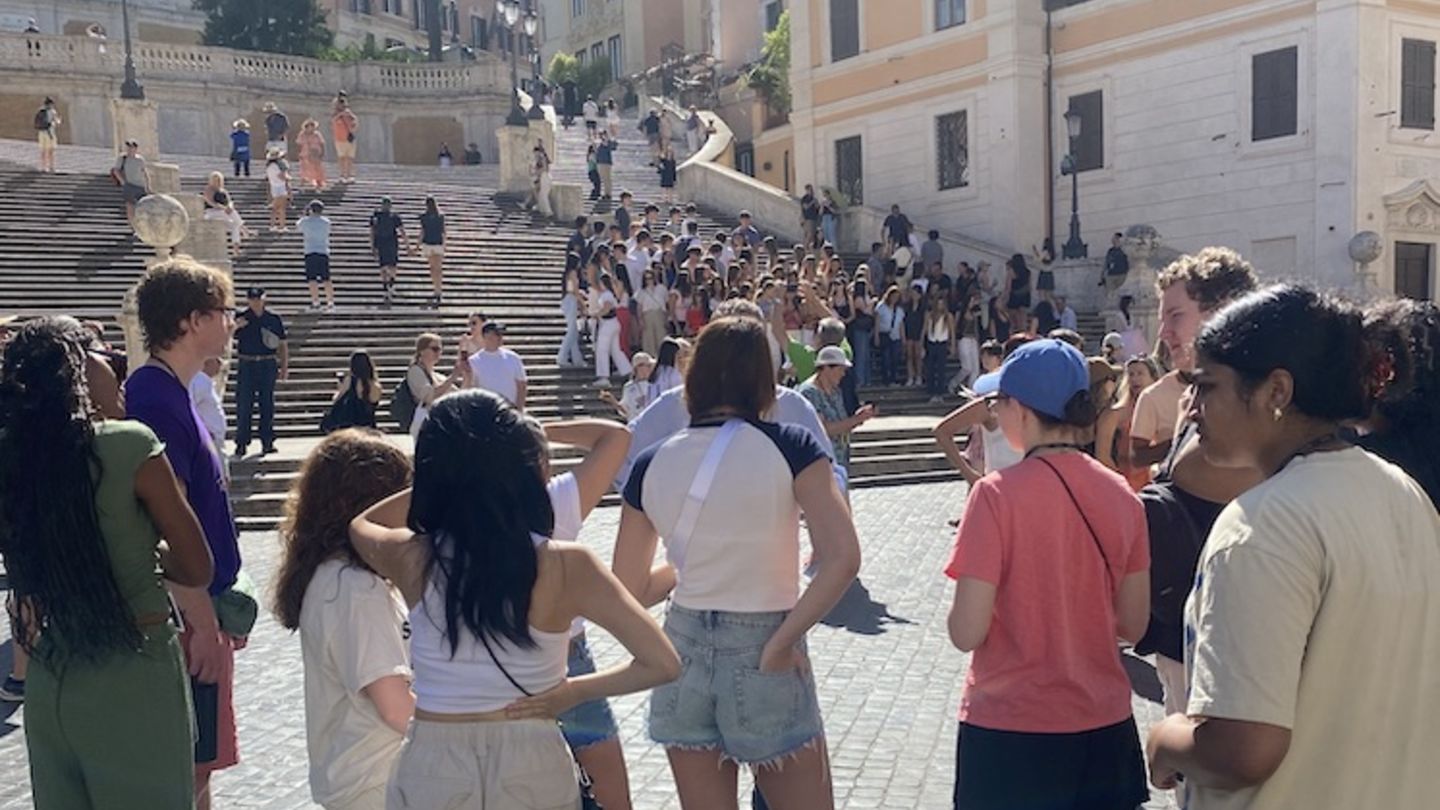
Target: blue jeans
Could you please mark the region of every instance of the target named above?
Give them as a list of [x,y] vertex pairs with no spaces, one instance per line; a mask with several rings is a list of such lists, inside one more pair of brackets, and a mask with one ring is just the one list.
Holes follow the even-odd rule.
[[872,332],[867,330],[854,329],[851,341],[854,369],[857,384],[862,387],[870,385],[870,376],[872,347],[871,343]]
[[880,384],[889,385],[898,383],[904,368],[902,353],[903,340],[898,340],[882,334],[879,339],[880,369]]
[[561,366],[573,365],[578,366],[587,365],[580,344],[578,320],[574,318],[567,318],[566,331],[557,358],[557,364]]
[[787,616],[787,611],[749,613],[693,610],[672,604],[663,628],[681,656],[682,670],[679,680],[654,688],[650,701],[649,728],[651,739],[665,747],[714,750],[739,763],[763,766],[779,762],[784,756],[799,751],[824,734],[813,677],[809,669],[766,674],[758,669],[762,648]]
[[[607,699],[602,698],[580,704],[561,714],[559,718],[562,733],[572,751],[578,751],[592,745],[618,737],[618,727]],[[583,634],[570,640],[567,664],[567,677],[573,677],[596,673],[596,667]]]
[[260,419],[259,432],[262,447],[267,448],[273,447],[275,440],[274,427],[275,393],[278,376],[278,360],[272,358],[264,360],[240,360],[238,369],[237,400],[237,423],[236,448],[244,448],[249,444],[252,432],[252,421],[257,403]]
[[833,245],[838,249],[837,237],[838,227],[837,217],[833,215],[823,215],[821,221],[821,226],[823,235],[825,241]]

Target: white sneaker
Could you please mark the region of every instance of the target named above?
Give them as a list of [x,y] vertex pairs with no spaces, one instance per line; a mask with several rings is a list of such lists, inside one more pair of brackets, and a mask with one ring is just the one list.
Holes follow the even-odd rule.
[[324,311],[328,313],[333,313],[337,311],[336,305],[332,303],[326,306]]
[[611,381],[607,378],[601,377],[594,380],[590,385],[595,388],[607,388],[611,387]]

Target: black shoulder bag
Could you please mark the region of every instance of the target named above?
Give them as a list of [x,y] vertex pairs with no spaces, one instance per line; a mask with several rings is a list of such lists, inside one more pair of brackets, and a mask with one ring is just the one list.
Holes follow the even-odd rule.
[[[593,782],[577,759],[575,763],[579,775],[578,779],[581,802],[581,810],[605,810],[594,797],[592,788]],[[514,679],[495,655],[484,632],[476,633],[492,660],[501,673],[515,688],[528,697],[534,697],[533,693],[528,690]]]
[[1043,457],[1037,457],[1039,461],[1043,462],[1059,480],[1076,509],[1085,524],[1104,566],[1107,581],[1110,585],[1112,592],[1115,588],[1114,574],[1111,570],[1110,563],[1096,532],[1065,478],[1051,462]]

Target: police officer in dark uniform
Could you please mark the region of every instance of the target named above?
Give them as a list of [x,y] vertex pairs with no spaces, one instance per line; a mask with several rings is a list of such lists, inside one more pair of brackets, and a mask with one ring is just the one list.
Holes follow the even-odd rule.
[[251,435],[253,414],[258,400],[260,415],[259,429],[262,455],[276,452],[274,431],[275,393],[277,379],[288,379],[288,349],[285,326],[280,316],[266,308],[266,290],[257,286],[247,290],[247,306],[239,311],[236,318],[237,359],[238,363],[236,455],[241,458],[246,454]]

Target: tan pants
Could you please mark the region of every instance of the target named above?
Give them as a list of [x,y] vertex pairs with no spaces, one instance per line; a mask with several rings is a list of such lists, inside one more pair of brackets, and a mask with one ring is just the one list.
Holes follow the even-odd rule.
[[417,720],[412,723],[387,793],[386,810],[493,810],[503,808],[534,810],[574,810],[580,806],[577,774],[571,754],[555,721],[531,720],[496,722],[448,723]]
[[658,357],[659,348],[666,335],[665,313],[663,309],[647,311],[641,314],[642,326],[642,337],[641,341],[643,350],[653,357]]
[[602,189],[602,196],[608,198],[612,196],[612,164],[596,164],[601,177]]

